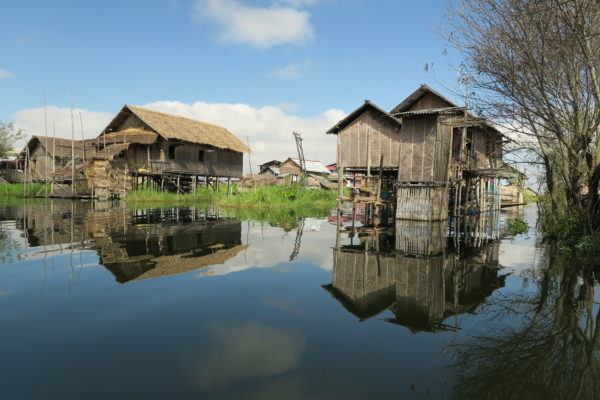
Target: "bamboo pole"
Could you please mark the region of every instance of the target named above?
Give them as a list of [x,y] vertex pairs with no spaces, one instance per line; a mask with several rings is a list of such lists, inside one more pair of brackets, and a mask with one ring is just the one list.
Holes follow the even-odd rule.
[[[44,177],[44,182],[47,186],[48,176],[48,135],[47,112],[47,104],[46,99],[45,90],[43,90],[44,113],[44,121],[45,139],[45,143],[44,148],[45,148]],[[48,190],[46,186],[45,196],[47,199],[48,195]]]
[[79,112],[80,125],[81,131],[82,149],[82,160],[84,164],[86,161],[85,145],[84,132],[81,112]]
[[70,112],[71,120],[71,159],[72,157],[71,164],[71,196],[75,196],[75,156],[74,131],[74,127],[73,104],[73,99],[71,96],[71,108]]
[[52,153],[52,170],[51,191],[53,194],[54,190],[55,168],[56,160],[55,142],[56,138],[56,124],[54,120],[53,123],[53,140],[52,144],[53,148]]

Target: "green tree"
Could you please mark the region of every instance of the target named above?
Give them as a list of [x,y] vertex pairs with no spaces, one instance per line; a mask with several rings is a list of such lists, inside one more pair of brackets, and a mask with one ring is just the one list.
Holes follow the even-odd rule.
[[15,142],[23,138],[24,134],[22,129],[15,129],[13,123],[6,124],[0,120],[0,158],[4,158],[12,154]]

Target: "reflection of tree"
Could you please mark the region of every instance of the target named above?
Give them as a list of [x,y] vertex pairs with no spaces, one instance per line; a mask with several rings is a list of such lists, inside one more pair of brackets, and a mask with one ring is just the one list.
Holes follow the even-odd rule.
[[594,279],[581,278],[585,275],[575,267],[572,260],[550,253],[549,266],[545,271],[537,294],[505,297],[495,300],[491,307],[494,312],[492,322],[509,317],[519,324],[499,329],[486,327],[490,333],[470,338],[468,342],[455,344],[452,348],[458,375],[453,387],[455,397],[461,399],[596,399],[600,394],[600,312],[594,305]]
[[2,227],[0,230],[0,263],[3,264],[12,261],[11,250],[12,250],[18,247],[18,245],[16,241],[10,237],[9,233]]

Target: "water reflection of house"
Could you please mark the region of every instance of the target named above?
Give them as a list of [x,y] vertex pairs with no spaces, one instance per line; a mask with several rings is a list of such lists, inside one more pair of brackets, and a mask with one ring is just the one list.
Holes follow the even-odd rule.
[[3,213],[2,218],[16,221],[17,228],[23,230],[29,247],[45,247],[44,255],[65,249],[78,251],[91,250],[97,252],[100,264],[107,268],[119,283],[181,273],[225,262],[246,248],[241,241],[241,222],[236,220],[221,219],[214,215],[191,208],[156,209],[150,210],[131,210],[108,203],[55,202],[47,205],[27,205],[17,208],[8,208],[9,214]]
[[217,264],[222,264],[245,248],[241,243],[241,225],[239,221],[227,220],[219,221],[198,221],[186,224],[170,224],[130,226],[125,235],[119,235],[111,236],[111,241],[99,249],[101,263],[114,274],[117,280],[122,283],[133,280],[139,280],[162,276],[177,274]]
[[458,251],[453,240],[447,240],[447,224],[429,224],[417,221],[399,221],[396,232],[381,231],[374,235],[351,239],[350,244],[338,244],[333,252],[334,261],[332,284],[324,286],[348,310],[362,320],[388,310],[394,315],[385,321],[403,325],[414,331],[429,331],[453,328],[443,323],[450,316],[474,311],[499,287],[503,286],[505,277],[499,274],[499,241],[486,239]]

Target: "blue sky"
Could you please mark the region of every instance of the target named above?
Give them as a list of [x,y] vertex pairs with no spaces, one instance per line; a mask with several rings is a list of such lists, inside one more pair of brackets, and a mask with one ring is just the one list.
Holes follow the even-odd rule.
[[[421,83],[427,83],[445,93],[442,85],[455,86],[455,72],[449,67],[450,57],[443,55],[444,41],[437,32],[444,20],[446,1],[413,2],[374,0],[246,0],[80,1],[7,1],[1,7],[3,17],[0,33],[0,120],[14,122],[29,132],[43,134],[42,89],[46,92],[51,124],[56,123],[58,136],[66,136],[69,123],[65,119],[72,93],[77,113],[82,113],[87,137],[95,136],[110,117],[125,103],[144,105],[224,125],[242,138],[248,136],[258,158],[283,157],[294,148],[287,144],[292,129],[302,130],[314,143],[307,143],[315,158],[328,158],[332,141],[326,137],[323,150],[319,141],[328,126],[361,104],[364,99],[371,99],[385,108],[393,107]],[[424,72],[425,63],[434,63],[433,72]]]

